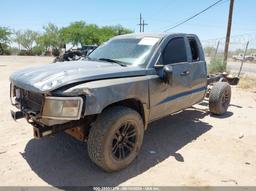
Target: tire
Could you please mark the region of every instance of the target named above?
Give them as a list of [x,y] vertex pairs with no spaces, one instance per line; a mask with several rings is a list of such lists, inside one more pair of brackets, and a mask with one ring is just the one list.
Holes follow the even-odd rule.
[[229,106],[231,98],[231,89],[230,85],[226,82],[218,82],[214,84],[210,92],[209,99],[209,109],[211,113],[218,115],[223,115],[227,110]]
[[107,109],[98,117],[96,121],[93,125],[90,131],[87,145],[88,149],[88,153],[90,158],[93,162],[104,170],[108,172],[118,171],[126,167],[135,159],[139,152],[143,141],[144,132],[144,128],[143,121],[139,113],[132,109],[126,107],[120,106],[116,106]]

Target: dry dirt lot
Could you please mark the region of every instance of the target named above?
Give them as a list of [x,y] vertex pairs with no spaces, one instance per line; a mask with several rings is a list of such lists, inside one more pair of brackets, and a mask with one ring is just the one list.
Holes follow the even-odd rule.
[[32,129],[23,119],[15,123],[11,118],[9,112],[10,108],[9,99],[9,75],[13,72],[30,64],[34,65],[51,62],[52,58],[46,57],[13,57],[0,57],[0,157],[0,186],[7,186],[13,185],[28,186],[48,185],[57,186],[102,185],[115,186],[119,185],[148,186],[163,186],[167,185],[178,186],[231,186],[235,185],[244,186],[256,186],[256,108],[256,93],[252,91],[246,91],[236,88],[232,88],[233,93],[231,105],[227,114],[222,117],[213,117],[208,113],[206,101],[192,109],[188,109],[178,114],[173,115],[153,123],[145,134],[145,138],[141,152],[137,159],[125,170],[115,173],[105,173],[91,162],[87,154],[86,144],[77,141],[65,134],[60,134],[53,138],[46,138],[42,140],[33,140]]

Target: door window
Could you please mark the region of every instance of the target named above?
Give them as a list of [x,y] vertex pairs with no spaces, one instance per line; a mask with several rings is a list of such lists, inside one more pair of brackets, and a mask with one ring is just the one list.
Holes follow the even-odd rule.
[[189,42],[192,56],[192,61],[195,62],[200,60],[199,56],[199,52],[196,40],[193,38],[189,38]]
[[163,65],[164,65],[176,63],[185,62],[187,61],[187,57],[186,50],[185,41],[183,37],[179,37],[171,40],[170,41],[165,48],[163,54],[163,61],[162,59]]

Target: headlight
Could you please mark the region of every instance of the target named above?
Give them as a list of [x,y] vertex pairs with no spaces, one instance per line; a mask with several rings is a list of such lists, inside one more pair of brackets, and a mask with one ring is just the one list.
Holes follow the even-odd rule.
[[80,119],[82,110],[83,103],[83,99],[80,97],[46,97],[43,109],[42,116],[44,118],[52,119],[67,120],[76,120]]
[[20,96],[20,89],[16,88],[11,82],[10,87],[10,96],[11,104],[14,105],[18,106],[18,102],[20,98],[21,94]]

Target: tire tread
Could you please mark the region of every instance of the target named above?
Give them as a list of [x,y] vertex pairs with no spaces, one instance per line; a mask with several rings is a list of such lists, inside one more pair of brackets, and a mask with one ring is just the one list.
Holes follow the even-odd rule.
[[89,134],[88,143],[87,141],[88,148],[88,152],[89,156],[94,163],[106,171],[110,172],[114,171],[110,168],[109,168],[104,159],[103,145],[104,141],[108,128],[111,128],[112,123],[119,117],[124,116],[122,115],[127,115],[127,113],[131,113],[137,117],[141,122],[143,125],[143,121],[139,113],[132,109],[127,107],[121,106],[115,106],[105,110],[102,114],[100,114],[98,118],[92,126],[92,127]]
[[225,113],[227,111],[225,110],[223,111],[224,108],[223,107],[221,104],[221,99],[222,95],[226,89],[227,91],[228,89],[229,93],[231,99],[231,89],[230,85],[226,82],[218,82],[216,83],[215,83],[210,92],[209,99],[209,108],[210,112],[217,115],[221,115]]

